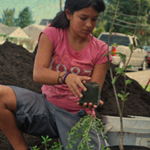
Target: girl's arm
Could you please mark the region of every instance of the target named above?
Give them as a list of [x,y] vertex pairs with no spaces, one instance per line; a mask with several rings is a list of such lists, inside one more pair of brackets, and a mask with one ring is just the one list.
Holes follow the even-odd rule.
[[107,62],[102,64],[96,65],[95,66],[92,74],[91,81],[96,82],[98,82],[100,85],[101,90],[104,82],[108,67],[109,63]]
[[50,61],[52,57],[53,49],[54,49],[53,45],[48,38],[43,32],[42,35],[41,35],[38,47],[37,53],[35,59],[34,67],[33,72],[33,78],[34,82],[36,82],[44,84],[57,84],[57,80],[58,72],[54,71],[53,71],[49,69],[48,68],[50,64]]
[[[40,38],[40,39],[36,56],[34,66],[33,74],[33,78],[34,82],[50,85],[55,85],[59,83],[57,81],[58,77],[58,73],[60,72],[54,71],[49,69],[50,62],[52,57],[52,54],[54,49],[53,45],[48,38],[43,32]],[[82,95],[80,91],[79,92],[79,87],[81,87],[81,89],[86,90],[84,84],[83,86],[82,81],[86,81],[91,79],[90,77],[84,76],[80,76],[73,74],[69,74],[65,80],[67,85],[75,96],[82,97]],[[64,84],[63,83],[61,79],[59,80],[60,84]],[[61,76],[66,72],[61,72],[60,75]]]
[[[107,62],[102,64],[96,65],[95,66],[92,74],[91,81],[96,82],[98,82],[100,85],[100,89],[101,91],[104,82],[108,67],[108,64],[110,63]],[[93,108],[91,107],[97,108],[97,107],[95,104],[93,107],[92,103],[89,103],[88,108]],[[83,107],[87,107],[87,103],[84,103]],[[100,105],[103,105],[103,103],[100,99]]]

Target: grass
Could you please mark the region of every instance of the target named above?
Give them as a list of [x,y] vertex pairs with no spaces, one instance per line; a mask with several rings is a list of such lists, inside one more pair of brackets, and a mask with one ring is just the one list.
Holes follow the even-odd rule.
[[[146,91],[150,92],[150,85],[148,85],[148,88],[147,86]],[[142,86],[145,90],[145,85],[143,85]]]

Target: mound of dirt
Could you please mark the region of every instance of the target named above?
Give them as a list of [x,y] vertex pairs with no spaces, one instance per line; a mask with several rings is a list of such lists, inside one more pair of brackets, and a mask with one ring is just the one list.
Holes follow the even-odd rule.
[[0,45],[0,71],[1,69],[0,78],[0,84],[9,85],[15,85],[21,87],[22,87],[41,93],[41,85],[33,82],[32,76],[33,72],[33,66],[34,62],[35,54],[28,52],[26,49],[19,45],[13,44],[7,41],[2,45]]
[[[148,92],[142,88],[140,84],[135,80],[132,79],[127,76],[126,75],[126,79],[129,79],[133,82],[129,84],[128,85],[126,91],[128,93],[130,93],[127,98],[127,99],[124,103],[124,109],[123,116],[125,117],[129,115],[140,116],[150,117],[150,92]],[[119,114],[118,110],[114,93],[112,83],[111,84],[110,70],[108,69],[104,83],[104,85],[101,92],[101,98],[104,102],[104,105],[98,108],[97,111],[98,112],[97,115],[104,115],[119,116]],[[124,86],[125,88],[124,81],[124,77],[122,76],[120,76],[117,80],[115,84],[116,89],[117,93],[121,93],[121,91],[124,91]],[[115,66],[112,65],[111,68],[112,68],[113,76],[117,75],[116,74],[115,70]],[[120,103],[120,107],[122,107],[122,102],[119,98]]]
[[[41,84],[34,83],[32,77],[35,54],[29,52],[21,46],[16,45],[7,41],[2,45],[0,45],[0,71],[1,69],[0,78],[0,84],[9,85],[14,85],[28,89],[34,91],[38,93],[41,93]],[[130,94],[127,101],[125,101],[124,110],[123,116],[133,115],[150,117],[150,92],[145,91],[138,82],[132,79],[132,83],[127,86],[127,90]],[[111,83],[110,71],[108,69],[104,84],[101,93],[101,99],[104,101],[104,105],[99,107],[96,109],[96,113],[98,117],[101,117],[101,115],[105,115],[118,116],[118,111],[114,94],[113,87]],[[9,149],[11,150],[9,142],[7,140],[1,131],[0,132],[0,145],[0,149]],[[25,134],[25,138],[30,146],[37,145],[39,144],[36,144],[42,141],[39,137],[35,137],[28,135]],[[124,88],[124,79],[121,75],[115,84],[116,89],[118,93],[122,93],[121,92]],[[115,75],[115,66],[111,64],[113,75]],[[128,76],[127,79],[131,79]]]

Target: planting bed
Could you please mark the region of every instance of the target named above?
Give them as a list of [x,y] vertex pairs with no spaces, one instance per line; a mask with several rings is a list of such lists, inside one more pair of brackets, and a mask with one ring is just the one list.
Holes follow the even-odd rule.
[[[7,41],[2,45],[0,45],[0,84],[9,85],[14,85],[26,88],[32,90],[36,92],[41,93],[41,84],[34,83],[32,77],[35,54],[29,52],[21,46],[18,46]],[[132,79],[131,78],[132,82],[129,86],[128,84],[127,91],[131,94],[128,96],[128,100],[125,103],[123,116],[133,115],[150,117],[150,92],[145,91],[138,82]],[[105,80],[104,85],[101,92],[101,100],[105,101],[104,102],[104,105],[97,108],[96,110],[96,114],[100,119],[101,115],[105,115],[118,116],[118,111],[114,95],[113,88],[111,82],[110,74],[108,69],[108,71]],[[13,150],[9,142],[2,132],[1,130],[0,132],[0,149],[5,150],[5,149],[9,150]],[[29,146],[38,145],[40,145],[41,141],[42,141],[40,137],[31,136],[31,135],[24,134],[26,140]],[[119,77],[115,85],[116,85],[117,93],[122,91],[123,90],[124,84],[123,80],[124,81],[123,77]],[[112,69],[114,75],[115,73],[115,66],[112,65]],[[57,139],[55,139],[51,142],[57,141]]]

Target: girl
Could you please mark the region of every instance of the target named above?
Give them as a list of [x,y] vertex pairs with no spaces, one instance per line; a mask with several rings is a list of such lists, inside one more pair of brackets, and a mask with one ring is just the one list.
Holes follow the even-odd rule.
[[[38,94],[29,90],[14,86],[0,86],[0,128],[7,137],[15,150],[27,150],[28,148],[23,137],[22,132],[39,136],[43,135],[44,136],[48,135],[52,138],[59,136],[64,148],[67,146],[67,133],[81,117],[91,112],[92,107],[92,114],[95,115],[94,109],[96,106],[91,103],[87,107],[87,103],[84,103],[83,106],[78,105],[79,98],[82,97],[81,90],[87,91],[82,82],[90,81],[99,82],[102,88],[108,66],[108,58],[103,54],[107,54],[107,45],[103,42],[92,36],[91,33],[96,25],[98,18],[100,12],[104,11],[105,7],[103,0],[66,0],[64,11],[58,13],[52,22],[50,27],[46,28],[39,36],[38,50],[36,55],[33,73],[33,78],[35,82],[42,83],[42,94]],[[99,141],[94,141],[96,150],[100,149],[101,145]],[[102,105],[103,101],[100,101],[100,105]],[[95,134],[93,137],[98,135]]]

